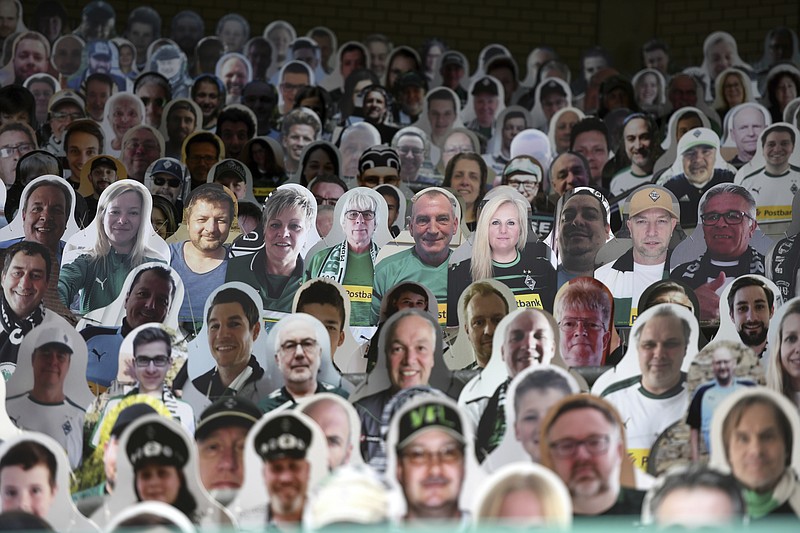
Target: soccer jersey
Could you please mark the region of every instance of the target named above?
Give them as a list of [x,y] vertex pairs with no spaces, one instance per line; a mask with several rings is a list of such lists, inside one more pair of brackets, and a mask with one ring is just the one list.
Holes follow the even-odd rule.
[[800,168],[792,166],[780,175],[771,174],[763,167],[743,178],[740,185],[749,191],[755,199],[757,207],[757,213],[756,217],[759,224],[791,221],[792,213],[792,201],[796,192],[800,189]]
[[610,183],[610,191],[613,196],[619,196],[631,191],[641,186],[651,183],[653,178],[653,174],[640,175],[633,172],[632,167],[626,167],[614,175]]
[[638,302],[645,289],[655,282],[668,277],[669,271],[665,268],[669,261],[656,265],[642,265],[634,263],[632,250],[628,250],[625,254],[615,261],[602,266],[595,271],[595,278],[603,283],[611,292],[614,299],[615,325],[628,326],[632,325],[638,314]]

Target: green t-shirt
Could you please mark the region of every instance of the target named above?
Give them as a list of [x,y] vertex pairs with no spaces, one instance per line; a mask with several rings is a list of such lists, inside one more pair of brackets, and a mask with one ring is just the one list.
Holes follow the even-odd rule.
[[343,285],[349,296],[351,303],[350,326],[369,326],[372,295],[374,268],[369,250],[358,254],[349,252],[346,272],[343,281]]

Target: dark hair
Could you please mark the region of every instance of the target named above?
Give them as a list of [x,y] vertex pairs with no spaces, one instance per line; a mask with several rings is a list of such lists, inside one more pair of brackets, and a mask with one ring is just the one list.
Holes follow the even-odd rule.
[[246,123],[248,139],[254,137],[256,130],[256,125],[251,114],[243,109],[235,107],[227,107],[222,110],[219,115],[217,121],[217,131],[220,132],[224,123],[227,122],[241,122]]
[[64,194],[66,213],[68,217],[72,209],[72,196],[70,193],[66,180],[44,179],[29,186],[25,198],[25,202],[22,207],[23,211],[27,210],[27,204],[33,192],[39,188],[46,186],[51,186],[57,188]]
[[572,394],[573,391],[567,379],[560,372],[550,369],[546,369],[527,373],[518,381],[515,391],[514,402],[515,416],[519,416],[520,401],[523,396],[529,392],[535,390],[543,390],[552,389],[562,393],[566,396]]
[[742,519],[746,508],[741,489],[733,476],[716,471],[707,466],[695,463],[685,469],[668,474],[663,477],[663,482],[655,491],[649,502],[650,513],[655,516],[658,509],[669,494],[678,490],[693,490],[700,489],[713,490],[724,494],[731,505],[736,516]]
[[[0,126],[0,134],[10,131],[16,131],[21,132],[28,136],[31,144],[35,147],[37,146],[37,138],[35,133],[32,127],[26,123],[12,122],[11,123],[7,123]],[[0,107],[5,113],[5,108]]]
[[202,143],[212,144],[215,148],[217,153],[216,157],[219,159],[222,147],[221,144],[221,140],[213,133],[206,131],[200,131],[190,135],[185,141],[184,150],[187,158],[189,157],[189,153],[192,145]]
[[397,303],[401,294],[405,292],[409,292],[424,297],[426,309],[429,304],[429,296],[427,292],[420,284],[413,282],[405,282],[397,285],[390,289],[387,295],[388,299],[386,318],[394,314],[398,311]]
[[84,99],[88,91],[88,87],[91,82],[97,81],[103,83],[109,87],[109,92],[113,93],[115,86],[115,84],[111,76],[105,73],[95,72],[87,77],[82,84],[83,93]]
[[[729,411],[723,422],[722,430],[723,444],[725,448],[726,457],[729,461],[729,448],[731,441],[732,435],[747,410],[754,405],[761,405],[768,406],[773,412],[785,446],[785,450],[787,466],[791,463],[791,456],[793,444],[793,433],[792,426],[787,416],[781,408],[768,396],[761,394],[755,394],[746,396],[740,399]],[[781,362],[773,362],[777,365]]]
[[484,160],[480,155],[473,152],[461,152],[452,157],[448,163],[445,170],[445,175],[442,186],[448,188],[452,186],[452,180],[456,165],[459,161],[466,160],[473,161],[478,164],[480,172],[480,183],[476,200],[473,206],[473,216],[477,219],[478,213],[478,209],[485,195],[488,176],[488,171],[487,166]]
[[12,260],[18,253],[22,253],[26,256],[32,257],[38,255],[42,257],[45,263],[46,279],[49,281],[52,269],[52,263],[49,250],[38,242],[22,240],[8,247],[4,252],[4,261],[2,271],[4,277],[8,272]]
[[[321,149],[326,152],[332,163],[336,172],[340,172],[340,159],[335,149],[325,142],[313,142],[309,144],[309,148],[305,150],[300,163],[300,174],[301,184],[308,186],[305,182],[304,171],[309,159],[313,153]],[[344,191],[349,190],[345,184]]]
[[134,23],[140,23],[150,25],[153,32],[153,38],[156,39],[160,38],[161,34],[161,27],[162,21],[160,15],[153,8],[145,6],[141,6],[132,10],[129,14],[126,29],[126,33],[129,32]]
[[650,52],[658,50],[663,50],[666,54],[670,53],[668,47],[665,42],[657,38],[653,38],[645,43],[642,47],[642,53]]
[[340,317],[340,332],[345,328],[346,314],[344,299],[338,289],[334,284],[320,280],[316,280],[300,293],[296,308],[296,312],[303,312],[304,305],[313,304],[325,304],[332,305],[336,310]]
[[166,93],[166,100],[168,101],[172,100],[172,89],[170,84],[166,77],[156,72],[146,72],[139,75],[134,82],[134,87],[133,94],[136,94],[141,87],[148,84],[155,84],[163,88]]
[[252,328],[255,324],[259,323],[260,318],[257,306],[252,300],[249,295],[238,289],[234,288],[227,288],[216,293],[209,307],[206,322],[209,320],[214,307],[221,304],[236,303],[240,304],[244,312],[245,317],[248,322],[248,328]]
[[166,218],[167,232],[170,237],[173,234],[177,231],[178,224],[176,220],[176,206],[168,199],[158,194],[152,194],[152,210],[158,209],[163,212]]
[[143,268],[137,272],[132,281],[129,288],[128,295],[130,295],[130,293],[136,285],[143,274],[147,272],[152,272],[157,275],[160,279],[170,282],[171,288],[170,301],[174,298],[176,290],[176,284],[172,278],[170,270],[165,265],[157,264],[153,264],[145,268]]
[[552,412],[552,416],[549,420],[549,424],[548,429],[553,426],[560,417],[569,412],[580,409],[593,409],[602,414],[605,419],[612,426],[614,431],[620,431],[618,419],[614,412],[599,398],[586,394],[579,395],[575,395],[572,399],[560,404],[556,410]]
[[55,455],[44,445],[34,440],[24,440],[9,448],[0,460],[0,472],[4,467],[18,466],[27,471],[36,466],[41,465],[47,467],[49,474],[49,482],[52,489],[56,484],[57,463]]
[[[353,97],[355,92],[355,88],[358,83],[365,80],[369,80],[371,85],[378,85],[380,82],[377,76],[371,70],[364,68],[360,68],[352,71],[344,81],[343,95],[340,104],[340,108],[343,120],[355,112],[353,101]],[[357,46],[356,48],[361,52],[361,48]]]
[[307,186],[310,191],[318,184],[329,183],[337,185],[342,188],[343,192],[347,192],[348,190],[346,183],[337,176],[332,174],[320,174],[309,182]]
[[0,109],[2,109],[4,114],[14,114],[25,111],[28,115],[28,123],[36,130],[36,126],[35,100],[31,92],[26,88],[20,85],[8,85],[0,89]]
[[219,92],[221,101],[225,100],[226,91],[223,82],[218,77],[213,74],[204,73],[194,79],[190,91],[191,98],[195,100],[200,83],[209,83],[215,85]]
[[610,146],[609,133],[608,128],[604,122],[600,119],[595,117],[586,117],[575,124],[570,133],[570,150],[573,150],[576,138],[583,133],[593,131],[598,131],[604,136],[607,146]]
[[293,110],[302,107],[301,102],[308,98],[317,98],[320,100],[322,113],[319,117],[320,121],[323,125],[327,122],[329,109],[331,109],[332,101],[330,94],[327,90],[319,86],[305,86],[297,92],[293,106]]
[[[789,134],[793,145],[794,145],[796,140],[796,136],[794,131],[791,127],[784,125],[778,124],[772,126],[768,128],[762,136],[761,141],[762,148],[764,147],[767,141],[767,137],[774,132],[781,132]],[[800,88],[800,84],[798,84],[798,88]]]
[[770,106],[777,109],[777,102],[775,97],[778,85],[783,78],[787,77],[791,79],[795,85],[796,89],[800,90],[800,76],[793,72],[788,70],[781,70],[770,77],[767,83],[767,96]]
[[134,479],[134,489],[137,501],[144,501],[139,493],[135,479],[141,469],[150,464],[157,464],[175,468],[177,472],[180,482],[180,487],[175,502],[171,502],[171,505],[186,515],[191,520],[197,508],[197,504],[194,498],[187,488],[186,478],[182,469],[172,464],[163,464],[161,461],[150,459],[145,460],[138,464],[134,470],[135,474]]
[[80,120],[73,121],[67,128],[64,134],[63,145],[68,156],[69,140],[70,136],[74,133],[79,132],[90,134],[98,140],[99,146],[99,153],[103,153],[105,138],[102,129],[97,123],[90,119],[78,119]]
[[133,350],[134,354],[139,346],[155,342],[164,342],[167,347],[167,356],[171,358],[172,348],[172,337],[164,330],[159,327],[149,327],[143,329],[138,332],[133,340]]
[[[52,175],[63,176],[63,167],[60,159],[51,153],[45,150],[34,150],[18,158],[16,169],[16,179],[19,184],[25,185],[37,177],[49,174]],[[66,203],[70,203],[69,197]]]
[[751,286],[755,286],[760,288],[764,291],[769,308],[771,313],[774,309],[774,293],[766,284],[757,278],[749,276],[740,276],[733,283],[727,297],[730,314],[734,312],[734,307],[735,295],[740,289]]
[[298,60],[294,60],[287,63],[284,68],[282,73],[281,82],[284,74],[303,74],[308,76],[310,68],[307,64]]
[[399,207],[400,204],[400,198],[396,189],[392,186],[387,184],[376,186],[375,191],[382,195],[390,195],[397,203]]

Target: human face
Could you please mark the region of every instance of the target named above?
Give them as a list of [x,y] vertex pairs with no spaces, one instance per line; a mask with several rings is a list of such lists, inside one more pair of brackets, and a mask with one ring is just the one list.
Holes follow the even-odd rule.
[[213,165],[219,161],[219,154],[216,146],[213,143],[199,142],[191,145],[187,151],[186,164],[191,176],[193,182],[197,184],[206,182],[208,173]]
[[239,302],[218,304],[213,307],[208,320],[208,332],[209,346],[218,367],[231,370],[238,369],[246,365],[252,352],[252,347],[260,332],[260,326],[258,322],[250,326],[244,313],[244,309]]
[[[154,195],[158,195],[168,199],[171,203],[175,204],[182,190],[182,180],[168,173],[159,173],[154,175],[153,176],[153,183],[151,186],[151,193]],[[177,184],[173,186],[170,182],[172,179],[174,184],[177,179]],[[163,182],[160,186],[157,184],[156,180]]]
[[665,262],[670,239],[677,222],[666,210],[658,208],[651,208],[639,213],[627,221],[627,226],[630,232],[633,245],[634,262],[647,265]]
[[172,294],[172,283],[168,280],[164,279],[153,271],[149,270],[144,272],[137,281],[136,285],[131,288],[125,300],[126,319],[131,328],[135,328],[141,325],[152,322],[163,322],[168,312]]
[[335,206],[339,199],[345,192],[340,185],[335,183],[319,182],[313,186],[311,191],[314,195],[318,206],[325,205]]
[[658,95],[658,82],[655,74],[649,73],[641,76],[636,86],[638,103],[641,105],[653,105]]
[[553,388],[535,388],[527,391],[515,399],[516,408],[514,425],[515,437],[534,462],[540,463],[540,433],[541,423],[550,409],[554,405],[566,395],[563,391]]
[[306,240],[308,229],[304,215],[299,207],[284,209],[273,218],[267,221],[265,229],[266,252],[268,260],[273,259],[284,262],[297,257]]
[[[303,149],[309,144],[314,141],[315,133],[313,126],[301,124],[297,124],[290,127],[288,134],[282,142],[287,151],[287,155],[292,161],[299,162]],[[332,174],[336,173],[332,163],[328,157],[328,164],[332,171],[326,173]],[[318,150],[318,152],[323,152],[327,158],[327,154],[322,150]],[[322,156],[318,156],[321,162]]]
[[728,74],[723,81],[723,93],[724,99],[729,108],[744,102],[745,91],[740,76],[735,74]]
[[130,253],[138,236],[142,218],[142,197],[137,191],[127,191],[118,196],[108,204],[103,217],[103,226],[109,241],[117,253]]
[[112,183],[117,181],[116,167],[108,166],[104,164],[95,168],[89,172],[88,177],[96,193],[99,194],[103,191]]
[[556,129],[555,133],[556,147],[557,152],[561,153],[569,149],[570,141],[570,137],[572,129],[577,123],[579,119],[578,115],[572,112],[564,112],[559,117],[556,123]]
[[[312,150],[308,155],[303,173],[307,183],[319,175],[323,174],[328,175],[334,175],[338,173],[327,151],[322,148],[317,148]],[[295,126],[289,130],[301,133],[305,132],[304,135],[289,136],[285,144],[289,144],[293,159],[299,160],[302,149],[309,143],[313,141],[313,130],[310,137],[307,130],[295,130],[295,128],[311,128],[307,126]],[[343,193],[338,186],[331,184],[324,184],[334,186],[339,193],[336,198],[340,197]],[[300,145],[300,153],[296,153],[297,147],[295,144]]]
[[473,147],[471,139],[464,133],[460,132],[455,132],[447,137],[442,148],[442,163],[445,169],[451,158],[459,153],[468,152],[474,152],[475,148]]
[[255,78],[263,75],[269,67],[271,63],[271,50],[266,43],[258,41],[251,43],[246,52],[246,58],[250,61]]
[[425,92],[422,87],[412,86],[408,86],[403,89],[400,95],[399,100],[403,112],[413,118],[419,116],[423,109],[424,96]]
[[394,197],[389,194],[382,194],[382,196],[386,202],[387,206],[387,211],[388,215],[387,222],[387,227],[390,228],[394,225],[396,221],[398,216],[399,210],[398,200]]
[[13,185],[16,179],[16,168],[19,158],[35,148],[35,146],[31,139],[24,131],[5,131],[0,136],[0,148],[16,148],[10,156],[0,159],[0,175],[7,187]]
[[150,83],[139,87],[136,93],[142,100],[145,106],[146,115],[145,118],[145,123],[157,129],[160,127],[162,118],[163,110],[167,102],[167,96],[166,89],[155,83]]
[[15,75],[17,80],[23,81],[33,74],[42,73],[46,73],[48,70],[47,56],[44,44],[37,39],[24,39],[18,42],[14,59],[14,67]]
[[732,124],[731,134],[735,142],[739,154],[746,154],[751,157],[756,153],[758,140],[759,136],[766,126],[764,114],[756,108],[748,107],[737,112],[733,119]]
[[[678,529],[689,530],[712,529],[724,529],[735,524],[737,520],[741,520],[733,506],[731,498],[724,490],[707,487],[697,487],[671,490],[661,501],[654,514],[655,521],[660,529]],[[704,509],[703,513],[698,513],[697,509]]]
[[188,224],[189,239],[195,248],[202,253],[212,253],[218,250],[228,238],[231,224],[231,211],[229,206],[218,202],[208,202],[204,200],[198,200],[188,213],[189,217]]
[[168,238],[167,217],[163,210],[154,205],[151,211],[150,221],[154,231],[163,239]]
[[501,354],[507,368],[509,377],[513,379],[520,372],[533,364],[539,365],[544,364],[549,364],[555,353],[555,335],[545,315],[537,311],[527,310],[517,315],[508,325],[501,349]]
[[512,141],[519,133],[525,129],[525,119],[520,117],[505,118],[502,133],[502,141],[504,149],[508,150]]
[[680,140],[684,134],[695,128],[703,127],[703,123],[698,117],[694,115],[687,116],[689,117],[679,119],[676,126],[676,141]]
[[681,319],[676,316],[656,315],[648,320],[642,327],[637,343],[639,364],[642,375],[642,384],[646,390],[654,394],[662,394],[676,385],[680,380],[681,366],[688,347],[683,328]]
[[137,57],[142,58],[146,57],[148,46],[154,41],[154,33],[153,26],[149,24],[140,22],[133,22],[127,35],[128,38],[137,50]]
[[285,72],[279,87],[283,101],[284,109],[291,109],[294,103],[298,91],[309,84],[309,78],[307,74],[298,72]]
[[53,87],[47,81],[37,81],[29,84],[29,89],[35,100],[36,104],[36,114],[37,120],[41,123],[46,121],[49,100],[54,95]]
[[587,131],[578,135],[575,140],[573,147],[574,151],[584,156],[588,161],[592,179],[597,180],[601,178],[603,168],[608,160],[609,151],[605,136],[600,131]]
[[376,122],[380,121],[386,112],[386,102],[383,94],[379,91],[368,92],[363,103],[365,118],[371,121]]
[[366,67],[366,58],[361,50],[350,50],[341,55],[340,70],[343,79],[346,79],[354,70],[364,68]]
[[688,75],[678,75],[673,79],[670,87],[668,96],[674,109],[679,109],[685,107],[694,107],[697,103],[697,87],[695,82]]
[[218,86],[214,83],[209,81],[200,82],[200,83],[193,99],[200,107],[203,114],[204,121],[206,122],[215,117],[219,110],[220,102],[220,94]]
[[509,105],[511,102],[511,98],[515,92],[518,86],[518,81],[515,79],[513,71],[509,68],[504,66],[498,66],[491,69],[488,73],[489,75],[494,77],[500,81],[504,91],[504,101],[505,105]]
[[367,45],[370,57],[370,67],[373,72],[380,77],[385,73],[387,60],[389,52],[387,45],[383,42],[379,41],[372,41]]
[[145,172],[151,163],[153,163],[161,154],[161,147],[153,132],[145,128],[141,128],[129,137],[123,147],[123,162],[128,170],[129,177],[141,182],[143,181]]
[[264,481],[268,491],[271,509],[278,514],[299,513],[302,509],[304,504],[310,477],[310,466],[308,461],[304,459],[282,458],[264,462],[263,473]]
[[106,56],[97,54],[99,55],[93,55],[89,57],[89,66],[88,73],[103,73],[108,74],[111,69],[111,56]]
[[61,74],[68,75],[74,74],[80,68],[81,62],[81,55],[83,46],[76,38],[68,37],[61,40],[56,47],[53,61],[57,69]]
[[456,114],[453,100],[433,99],[428,101],[428,117],[431,124],[432,132],[432,136],[439,137],[445,134],[453,124],[456,118]]
[[233,192],[238,200],[243,200],[246,194],[247,190],[245,182],[241,180],[238,176],[231,173],[228,173],[223,176],[216,177],[213,182],[223,185]]
[[792,313],[784,316],[781,325],[780,346],[780,360],[783,371],[791,380],[794,389],[800,381],[800,314]]
[[279,26],[271,30],[267,36],[267,38],[273,46],[276,52],[276,59],[281,62],[285,59],[288,49],[288,45],[293,38],[287,28]]
[[559,246],[564,251],[564,255],[573,257],[588,256],[594,257],[606,241],[609,229],[597,199],[586,195],[577,195],[569,199],[562,210],[560,222],[561,228],[559,235]]
[[712,370],[715,378],[720,385],[725,386],[729,385],[733,379],[734,375],[734,371],[737,363],[735,355],[727,348],[721,347],[712,352]]
[[29,256],[22,252],[18,252],[11,260],[7,271],[2,277],[2,288],[6,300],[16,316],[20,319],[28,317],[39,305],[42,301],[48,284],[45,259],[38,255]]
[[[294,386],[315,382],[321,363],[321,347],[316,338],[316,334],[313,325],[303,320],[294,320],[289,327],[284,327],[279,333],[279,344],[281,348],[275,357],[279,369],[287,385]],[[295,345],[294,349],[290,349],[290,345]],[[306,349],[303,344],[310,344]]]
[[[100,152],[99,140],[94,136],[86,132],[73,132],[69,137],[69,145],[66,146],[67,158],[69,166],[73,176],[80,176],[81,169],[86,162]],[[4,145],[3,139],[0,135],[0,146]]]
[[541,98],[541,104],[542,110],[548,123],[554,114],[559,110],[568,106],[569,104],[565,95],[558,93],[551,93]]
[[[77,105],[68,102],[62,104],[55,110],[51,113],[49,123],[51,127],[53,137],[59,141],[63,140],[63,134],[67,127],[75,120],[85,117],[84,111]],[[102,108],[101,110],[101,120],[102,118]]]
[[407,57],[400,55],[396,55],[391,62],[387,76],[387,81],[386,86],[392,88],[399,77],[403,74],[417,68],[413,60]]
[[625,452],[619,434],[599,410],[587,407],[571,410],[561,415],[550,427],[547,432],[547,442],[551,445],[558,443],[581,441],[592,438],[609,438],[609,449],[594,456],[585,444],[577,446],[574,453],[570,457],[561,458],[551,454],[552,469],[565,483],[572,497],[574,505],[579,508],[581,503],[618,490],[620,469]]
[[333,52],[333,45],[331,36],[325,32],[319,32],[311,36],[315,43],[318,45],[320,53],[320,58],[323,64],[327,66],[330,58]]
[[489,127],[492,125],[499,103],[499,98],[496,96],[488,94],[479,94],[474,96],[474,100],[473,101],[476,117],[480,126],[485,127]]
[[561,154],[553,165],[552,170],[552,186],[554,191],[560,196],[580,186],[588,186],[590,182],[590,177],[586,173],[586,169],[583,162],[578,157],[573,154]]
[[14,465],[7,466],[0,470],[0,496],[3,512],[22,511],[46,519],[56,494],[56,488],[51,485],[49,469],[44,464],[37,464],[26,470],[20,466]]
[[32,356],[32,366],[34,378],[34,388],[38,388],[54,390],[64,392],[63,388],[69,369],[71,357],[71,353],[64,348],[57,345],[47,345],[35,349]]
[[325,435],[328,448],[328,466],[331,470],[348,463],[352,449],[352,444],[350,438],[350,418],[345,408],[332,400],[322,400],[317,402],[304,412],[319,425]]
[[443,49],[438,46],[434,45],[429,48],[427,54],[424,59],[425,61],[425,68],[426,72],[431,73],[433,72],[436,65],[443,53]]
[[389,375],[394,390],[406,389],[411,387],[428,385],[434,362],[434,355],[436,344],[436,335],[433,326],[427,319],[414,315],[401,318],[396,324],[388,348]]
[[460,64],[451,63],[441,67],[442,85],[455,90],[459,85],[465,73],[464,69]]
[[465,311],[465,331],[472,346],[479,366],[483,369],[490,359],[492,354],[493,339],[498,324],[507,313],[507,305],[502,298],[493,292],[485,295],[479,294],[470,299]]
[[421,138],[415,135],[405,135],[398,139],[397,148],[401,163],[401,168],[400,175],[403,179],[410,180],[416,180],[421,166],[424,159],[424,144]]
[[198,467],[201,480],[206,490],[239,489],[242,485],[244,476],[243,461],[245,441],[247,436],[247,429],[237,426],[230,426],[217,429],[204,439],[198,442]]
[[758,286],[747,286],[736,291],[733,307],[730,311],[742,342],[749,346],[758,346],[765,342],[768,334],[769,321],[773,315],[771,307],[772,302],[768,302],[764,289]]
[[[139,386],[139,392],[144,393],[160,391],[163,389],[164,382],[167,372],[170,368],[171,359],[169,355],[169,348],[165,342],[161,341],[156,341],[136,346],[134,356],[136,358],[148,359],[148,365],[144,367],[139,366],[138,360],[134,365],[134,373]],[[156,366],[155,361],[156,358],[164,358],[167,362],[166,366]]]
[[222,79],[225,85],[228,95],[236,97],[241,96],[243,88],[247,81],[247,70],[245,64],[237,58],[233,58],[222,65],[221,72]]
[[766,162],[773,168],[782,170],[788,166],[789,158],[792,154],[794,150],[794,145],[791,136],[788,132],[780,131],[772,131],[767,134],[763,149]]
[[772,491],[787,468],[787,456],[789,452],[786,448],[787,436],[782,434],[775,412],[778,406],[771,406],[764,403],[755,403],[745,410],[726,444],[728,458],[733,476],[748,489],[762,493]]
[[732,45],[726,41],[721,40],[709,47],[708,54],[710,72],[712,79],[716,78],[723,70],[732,66],[735,53]]
[[412,218],[409,231],[415,242],[415,250],[420,259],[426,264],[439,266],[449,255],[449,245],[457,230],[459,220],[454,216],[453,209],[448,198],[442,194],[427,194],[418,198],[412,207]]
[[603,353],[609,342],[611,334],[607,327],[608,319],[604,320],[601,311],[596,309],[588,309],[580,306],[576,306],[570,309],[565,309],[564,314],[559,323],[560,333],[560,351],[561,355],[570,367],[589,366],[601,366]]
[[396,306],[398,310],[409,309],[415,309],[426,310],[428,306],[426,298],[419,294],[409,291],[402,291],[397,297]]
[[[756,222],[746,216],[739,225],[730,225],[722,216],[714,226],[703,226],[704,239],[711,257],[718,260],[735,260],[742,256],[746,250],[757,226]],[[749,215],[750,207],[747,201],[739,195],[730,193],[723,193],[713,197],[706,205],[704,214],[716,213],[720,214],[732,211],[741,211]]]
[[244,43],[244,29],[241,23],[235,20],[229,20],[224,23],[220,33],[220,37],[226,50],[235,51],[239,51]]
[[44,185],[35,189],[27,198],[27,205],[22,215],[24,235],[26,239],[40,243],[50,250],[55,250],[66,229],[68,214],[63,190],[57,186],[51,185]]
[[330,355],[333,357],[338,347],[342,345],[345,337],[344,332],[344,323],[345,317],[341,315],[339,310],[336,306],[326,303],[306,303],[296,311],[306,313],[318,319],[324,325],[330,340]]
[[777,85],[775,92],[775,99],[781,110],[783,110],[790,101],[797,97],[797,86],[790,76],[786,75],[781,77],[781,78]]
[[495,212],[489,222],[488,232],[489,240],[489,245],[493,259],[507,259],[512,256],[516,255],[516,249],[519,243],[521,228],[521,223],[518,210],[512,202],[505,202]]
[[109,85],[99,80],[93,80],[87,84],[86,103],[86,110],[94,120],[101,120],[106,103],[111,94],[111,89]]
[[704,184],[713,177],[714,169],[714,164],[716,159],[717,149],[711,146],[701,145],[689,149],[682,154],[683,169],[686,176],[689,181],[694,184]]
[[397,479],[401,486],[407,502],[409,516],[417,518],[441,518],[443,513],[451,514],[457,511],[459,498],[465,474],[463,446],[450,435],[439,429],[429,429],[416,437],[399,452],[396,473]]
[[219,134],[224,144],[227,157],[238,159],[246,142],[249,141],[247,124],[244,122],[237,122],[225,121],[222,126]]
[[647,126],[647,122],[642,119],[633,119],[626,124],[623,131],[623,135],[625,150],[633,166],[637,168],[639,172],[649,173],[652,169],[651,150],[652,136]]
[[125,133],[131,128],[142,123],[142,119],[139,106],[131,99],[127,98],[122,98],[116,101],[110,113],[111,125],[117,139],[121,140]]
[[482,186],[481,168],[477,161],[469,159],[462,158],[455,163],[452,176],[451,186],[459,194],[466,204],[467,208],[473,206],[480,194]]
[[607,67],[607,63],[604,57],[598,56],[592,56],[584,58],[583,63],[584,76],[587,83],[589,82],[594,74]]
[[347,216],[344,217],[343,227],[348,245],[350,249],[358,253],[362,253],[368,249],[376,228],[376,222],[374,211],[371,220],[366,220],[362,212],[355,209],[349,209],[348,211],[357,214],[356,220],[352,220]]
[[145,465],[136,471],[135,478],[136,488],[142,502],[143,501],[158,501],[170,504],[176,503],[181,485],[181,480],[176,467],[169,465],[163,465],[151,462]]
[[177,109],[168,114],[167,121],[167,132],[170,142],[180,146],[187,136],[195,130],[196,122],[194,113],[185,109]]
[[134,49],[129,46],[119,46],[119,62],[120,70],[126,73],[130,72],[133,66],[134,54]]
[[668,56],[662,49],[656,49],[648,52],[644,52],[644,63],[646,67],[658,70],[663,74],[666,74],[669,60]]
[[10,0],[0,2],[0,37],[5,38],[15,32],[18,23],[19,15],[17,5]]

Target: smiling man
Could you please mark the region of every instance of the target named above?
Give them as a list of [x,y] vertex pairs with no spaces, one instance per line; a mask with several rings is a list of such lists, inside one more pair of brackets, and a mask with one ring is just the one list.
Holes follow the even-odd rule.
[[321,130],[321,125],[318,117],[307,108],[301,108],[290,111],[284,116],[281,127],[281,140],[284,151],[284,163],[287,174],[296,172],[300,164],[300,158],[305,147],[318,138]]
[[579,276],[592,276],[595,268],[595,259],[598,251],[607,242],[610,232],[610,225],[608,221],[608,203],[600,192],[588,187],[579,187],[562,197],[562,205],[558,218],[558,229],[557,233],[559,262],[558,271],[558,286],[562,285],[569,280]]
[[645,114],[637,113],[627,117],[623,123],[622,142],[625,154],[620,156],[630,162],[630,166],[622,169],[611,179],[610,190],[613,196],[620,196],[652,181],[654,165],[660,154],[656,140],[657,134],[657,126],[654,119]]
[[774,293],[761,278],[750,276],[742,276],[735,280],[728,294],[728,305],[730,316],[733,321],[742,343],[749,347],[760,358],[764,356],[767,349],[767,340],[769,323],[774,314]]
[[737,155],[729,162],[738,169],[746,163],[752,160],[756,153],[760,134],[768,124],[769,115],[760,105],[753,103],[746,103],[732,110],[729,128],[729,137],[734,140],[737,150]]

